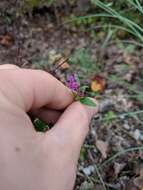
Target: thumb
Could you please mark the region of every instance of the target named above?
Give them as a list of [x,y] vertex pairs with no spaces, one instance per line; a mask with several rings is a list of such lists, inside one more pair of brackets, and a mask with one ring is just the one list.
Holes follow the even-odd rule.
[[57,138],[64,147],[64,151],[66,148],[66,151],[70,151],[69,153],[75,154],[74,155],[75,157],[79,156],[80,149],[88,132],[89,128],[90,121],[94,114],[96,114],[98,110],[98,104],[96,100],[92,100],[96,103],[97,106],[93,107],[84,105],[79,102],[75,102],[70,105],[65,111],[60,118],[56,124],[53,129],[50,130],[48,135],[53,134],[53,136]]

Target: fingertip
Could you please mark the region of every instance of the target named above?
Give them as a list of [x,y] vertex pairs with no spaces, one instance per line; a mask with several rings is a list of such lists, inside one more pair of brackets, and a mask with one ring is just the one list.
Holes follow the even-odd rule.
[[84,105],[78,101],[73,103],[66,109],[53,128],[47,133],[46,138],[48,141],[49,137],[49,136],[54,139],[56,139],[56,140],[61,147],[59,148],[61,149],[68,153],[69,153],[69,155],[77,159],[79,155],[80,149],[87,135],[89,130],[89,126],[91,119],[93,116],[93,115],[97,113],[98,109],[98,104],[97,100],[93,99],[92,100],[97,105],[96,107]]
[[87,125],[89,125],[92,118],[98,111],[98,106],[99,108],[98,103],[98,101],[96,99],[90,98],[88,98],[92,101],[93,105],[87,105],[82,103],[78,101],[73,104],[73,109],[77,111],[77,115],[78,114],[80,118],[79,120]]
[[69,139],[75,143],[75,145],[77,141],[77,144],[81,145],[87,134],[89,130],[89,125],[92,117],[97,113],[98,109],[98,104],[97,100],[93,99],[92,99],[97,106],[96,107],[84,105],[78,101],[73,103],[67,108],[59,119],[54,128],[52,129],[57,132],[61,134],[58,136],[62,136],[61,133],[64,134],[63,136]]

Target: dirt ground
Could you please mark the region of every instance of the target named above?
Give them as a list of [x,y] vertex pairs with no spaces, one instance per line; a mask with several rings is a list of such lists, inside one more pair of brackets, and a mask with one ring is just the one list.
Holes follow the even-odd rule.
[[74,190],[103,190],[107,189],[112,190],[142,190],[143,186],[143,49],[134,45],[132,50],[128,49],[128,44],[125,44],[124,48],[119,47],[118,40],[110,41],[106,47],[101,47],[104,41],[99,34],[99,38],[93,38],[86,32],[82,32],[76,28],[70,29],[59,25],[51,15],[51,13],[42,14],[35,12],[33,16],[26,13],[21,16],[15,16],[15,10],[12,5],[7,1],[2,1],[0,5],[1,14],[0,19],[0,64],[15,64],[24,68],[33,68],[50,69],[53,67],[51,58],[60,54],[65,57],[70,56],[75,50],[84,48],[88,50],[93,63],[98,65],[98,69],[92,70],[91,76],[79,65],[71,65],[68,71],[63,69],[58,71],[59,76],[63,81],[67,72],[74,72],[81,76],[82,80],[89,82],[95,74],[100,74],[105,80],[106,85],[104,91],[100,93],[98,98],[102,103],[102,108],[98,114],[92,120],[89,134],[82,148],[78,167],[76,184]]

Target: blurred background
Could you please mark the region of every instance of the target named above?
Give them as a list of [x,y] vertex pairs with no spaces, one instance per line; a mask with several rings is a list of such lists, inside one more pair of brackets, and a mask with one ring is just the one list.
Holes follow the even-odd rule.
[[[101,107],[99,112],[92,120],[89,134],[81,150],[77,174],[77,178],[74,190],[143,190],[143,1],[141,0],[44,0],[0,0],[0,64],[15,64],[23,68],[42,69],[51,73],[65,84],[67,74],[75,74],[80,81],[81,85],[91,96],[95,96],[101,102]],[[49,126],[36,118],[34,122],[36,129],[44,131],[48,129]]]

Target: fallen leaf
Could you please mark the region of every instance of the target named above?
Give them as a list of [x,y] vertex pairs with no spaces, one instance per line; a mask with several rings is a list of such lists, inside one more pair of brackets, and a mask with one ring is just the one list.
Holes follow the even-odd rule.
[[143,168],[141,168],[140,173],[140,175],[133,180],[135,181],[133,181],[135,186],[141,189],[142,190],[143,188]]
[[128,64],[133,64],[132,57],[130,54],[126,54],[126,52],[123,56],[123,61]]
[[137,188],[134,184],[132,180],[132,179],[128,181],[126,185],[125,190],[141,190]]
[[130,54],[126,54],[126,52],[123,56],[123,62],[129,65],[131,65],[129,66],[133,69],[134,68],[135,69],[138,63],[139,65],[140,61],[140,60],[138,56],[134,56]]
[[13,39],[11,35],[7,34],[5,35],[1,35],[0,38],[0,45],[2,45],[8,47],[12,45]]
[[138,177],[134,179],[134,184],[137,186],[135,187],[142,188],[143,186],[143,177]]
[[131,82],[135,73],[133,73],[135,72],[131,70],[126,74],[124,75],[123,79],[129,82]]
[[92,181],[91,182],[85,181],[82,183],[81,182],[80,189],[81,190],[87,190],[95,188],[94,187],[94,185]]
[[103,186],[99,184],[97,184],[96,183],[95,188],[94,190],[102,190],[103,188]]
[[62,57],[59,61],[57,67],[59,66],[60,69],[68,69],[70,66],[66,60],[65,62],[66,59]]
[[91,82],[91,90],[94,92],[102,92],[104,90],[105,86],[105,80],[102,76],[98,75],[96,75]]
[[106,159],[107,157],[108,143],[104,141],[100,140],[96,140],[96,145],[97,149],[101,152],[103,159]]
[[125,163],[119,163],[115,162],[114,164],[114,168],[115,176],[118,177],[118,176],[121,171],[125,166]]

